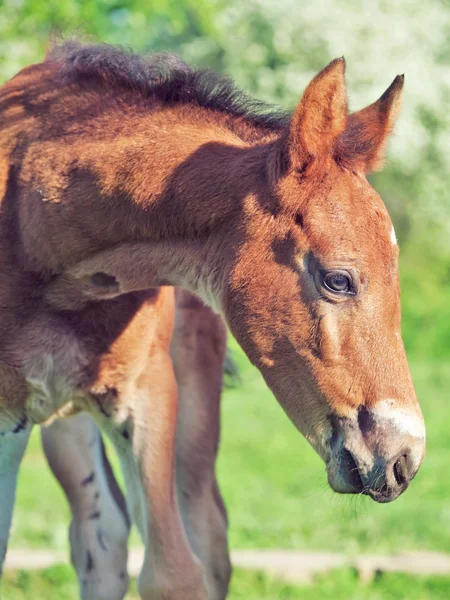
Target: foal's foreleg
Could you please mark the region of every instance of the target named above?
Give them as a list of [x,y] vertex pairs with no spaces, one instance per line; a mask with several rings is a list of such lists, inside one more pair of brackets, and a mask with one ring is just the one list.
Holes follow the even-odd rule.
[[72,522],[70,528],[71,557],[78,576],[82,600],[123,600],[128,587],[127,564],[127,546],[129,523],[125,505],[125,501],[115,480],[105,454],[99,431],[91,416],[86,413],[82,413],[76,416],[58,420],[48,427],[41,430],[44,450],[49,463],[55,475],[65,492],[72,511]]
[[215,470],[220,431],[220,404],[226,348],[226,330],[221,318],[216,315],[199,300],[185,291],[177,290],[177,304],[174,335],[172,341],[172,353],[179,392],[179,401],[177,443],[177,487],[183,518],[192,548],[202,562],[207,579],[210,600],[223,600],[227,594],[231,571],[227,540],[227,517],[216,479]]
[[4,562],[11,523],[14,504],[18,470],[29,438],[31,427],[24,416],[20,421],[9,430],[0,432],[0,580]]
[[119,395],[119,406],[117,410],[113,410],[110,417],[98,415],[114,442],[122,463],[126,484],[129,510],[139,530],[145,546],[144,564],[138,582],[138,589],[143,600],[207,600],[207,595],[201,565],[191,550],[183,525],[178,506],[175,487],[175,441],[177,406],[177,392],[171,359],[167,351],[158,350],[151,355],[148,366],[137,380],[129,385],[127,394]]

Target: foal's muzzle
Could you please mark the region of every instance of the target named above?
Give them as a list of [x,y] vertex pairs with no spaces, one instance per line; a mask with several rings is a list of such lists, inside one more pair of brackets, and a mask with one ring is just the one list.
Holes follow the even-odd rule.
[[[384,503],[394,500],[406,489],[418,470],[423,459],[425,451],[425,433],[422,420],[422,428],[417,421],[415,429],[401,426],[401,420],[396,420],[385,416],[381,418],[374,412],[370,413],[364,408],[359,410],[356,418],[334,419],[333,424],[333,433],[330,444],[330,455],[327,465],[329,483],[334,490],[341,493],[351,493],[368,495],[377,502]],[[420,414],[415,413],[415,419],[422,419]],[[412,422],[406,418],[406,412],[404,423]],[[361,410],[366,412],[361,419]]]
[[411,453],[407,451],[389,460],[379,458],[374,461],[374,466],[369,473],[361,474],[356,462],[351,453],[344,449],[342,452],[344,456],[342,463],[343,465],[341,476],[345,488],[345,481],[350,489],[341,491],[349,493],[358,493],[370,496],[371,498],[380,503],[384,503],[391,502],[407,489],[409,483],[415,475],[417,471],[414,459]]

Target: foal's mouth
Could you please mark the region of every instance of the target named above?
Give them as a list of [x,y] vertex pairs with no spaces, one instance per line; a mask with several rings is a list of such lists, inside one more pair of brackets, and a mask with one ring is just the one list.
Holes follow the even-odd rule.
[[378,503],[392,502],[406,490],[418,471],[425,455],[425,435],[422,416],[413,411],[408,411],[402,406],[397,406],[392,400],[368,409],[362,406],[354,417],[335,418],[331,420],[332,432],[328,445],[329,451],[326,463],[330,487],[338,493],[366,495]]
[[404,454],[390,461],[374,467],[371,473],[362,477],[356,461],[351,452],[342,447],[339,458],[338,480],[337,485],[333,477],[329,478],[331,487],[338,493],[364,495],[368,496],[378,503],[387,503],[391,502],[397,498],[408,488],[409,484],[415,473],[409,476],[407,472],[408,466],[408,457]]
[[347,450],[343,449],[341,453],[341,457],[340,461],[341,467],[341,472],[345,468],[347,483],[356,491],[352,491],[349,493],[358,493],[367,494],[367,489],[362,480],[356,463],[351,453]]

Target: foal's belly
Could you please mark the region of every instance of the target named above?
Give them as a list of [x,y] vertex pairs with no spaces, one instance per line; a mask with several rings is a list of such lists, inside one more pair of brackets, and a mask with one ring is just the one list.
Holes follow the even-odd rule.
[[[91,409],[109,412],[120,396],[129,392],[134,382],[148,366],[149,352],[158,352],[159,343],[166,349],[172,331],[174,307],[173,292],[172,288],[163,288],[97,303],[75,313],[63,314],[42,312],[38,314],[16,335],[3,354],[9,358],[9,365],[0,358],[0,378],[2,366],[7,376],[2,378],[0,386],[0,432],[10,431],[25,421],[38,424],[48,422],[59,416],[67,416],[80,410]],[[11,364],[18,366],[13,370]]]
[[46,422],[61,414],[70,414],[74,409],[74,401],[80,394],[86,382],[92,357],[85,345],[63,319],[51,314],[39,313],[32,319],[27,321],[26,326],[12,336],[12,341],[5,345],[2,354],[5,360],[1,365],[2,384],[0,388],[0,432],[16,428],[18,424],[27,422],[38,424]]

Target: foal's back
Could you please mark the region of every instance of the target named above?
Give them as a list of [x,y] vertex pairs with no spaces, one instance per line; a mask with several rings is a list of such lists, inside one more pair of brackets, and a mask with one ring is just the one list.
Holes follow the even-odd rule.
[[[127,58],[120,51],[91,48],[87,57],[82,51],[65,47],[61,56],[56,52],[43,63],[26,68],[0,90],[0,154],[3,165],[0,186],[3,196],[2,204],[8,215],[9,225],[0,225],[2,231],[10,228],[11,220],[15,225],[15,258],[23,268],[48,278],[103,248],[129,241],[160,239],[168,232],[181,236],[194,234],[206,223],[235,210],[231,198],[236,195],[235,182],[223,181],[224,197],[218,197],[214,211],[206,211],[202,200],[204,188],[209,189],[211,179],[224,179],[223,161],[231,159],[218,144],[229,144],[236,152],[247,136],[255,135],[255,128],[236,118],[232,128],[226,122],[227,114],[210,108],[208,96],[190,99],[190,77],[196,76],[183,62],[170,56],[157,56],[148,62]],[[205,164],[205,178],[191,181],[182,173],[174,173],[174,167],[195,156],[195,152],[213,139],[218,143],[205,148],[205,155],[196,159]],[[170,72],[170,88],[165,87],[163,80],[166,71]],[[183,202],[176,200],[181,185],[184,189]],[[261,127],[260,135],[276,135]],[[213,78],[206,87],[214,88],[215,82]],[[201,82],[192,81],[192,86],[201,87]]]

